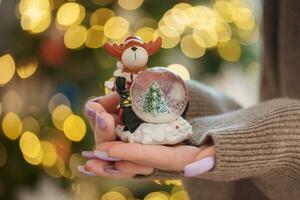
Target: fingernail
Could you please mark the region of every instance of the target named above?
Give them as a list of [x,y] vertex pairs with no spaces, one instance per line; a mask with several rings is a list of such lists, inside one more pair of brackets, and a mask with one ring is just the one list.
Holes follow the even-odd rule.
[[100,113],[97,113],[96,116],[96,122],[98,127],[102,130],[104,130],[106,127],[106,123],[105,119],[100,116]]
[[90,108],[89,109],[88,102],[85,106],[85,110],[84,108],[85,112],[85,113],[88,117],[95,118],[96,116],[97,111],[96,113],[96,111]]
[[88,98],[88,102],[96,102],[102,98],[102,96],[98,96],[100,97],[93,97],[89,99]]
[[215,157],[211,156],[209,157],[207,157],[195,162],[189,164],[184,167],[184,176],[187,177],[192,177],[197,176],[209,171],[210,170],[214,167],[215,161]]
[[104,171],[108,173],[116,174],[120,174],[121,172],[120,171],[115,169],[114,166],[110,165],[106,165],[108,166],[104,166]]
[[83,175],[90,176],[97,176],[94,172],[88,171],[85,169],[85,166],[81,165],[77,167],[79,172],[83,174]]
[[88,159],[93,159],[97,158],[94,153],[93,151],[82,151],[82,156]]
[[120,161],[120,159],[114,158],[109,157],[106,152],[100,151],[94,151],[94,155],[98,158],[105,161]]

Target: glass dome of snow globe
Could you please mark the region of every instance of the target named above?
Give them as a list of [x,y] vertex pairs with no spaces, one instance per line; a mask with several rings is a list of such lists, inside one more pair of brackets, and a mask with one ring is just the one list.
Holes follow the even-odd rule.
[[188,101],[188,95],[186,87],[184,82],[179,76],[168,69],[164,67],[154,67],[146,70],[140,73],[135,79],[132,84],[130,92],[132,100],[132,108],[136,115],[144,121],[150,123],[166,123],[174,121],[183,114],[186,108]]

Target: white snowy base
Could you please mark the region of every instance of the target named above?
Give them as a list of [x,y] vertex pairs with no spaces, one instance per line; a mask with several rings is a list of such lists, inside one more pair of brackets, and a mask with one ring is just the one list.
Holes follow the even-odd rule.
[[187,139],[193,134],[192,127],[186,120],[180,117],[178,119],[172,122],[166,123],[157,124],[149,123],[143,123],[138,127],[134,133],[132,133],[129,131],[123,131],[124,127],[125,126],[119,125],[116,128],[116,132],[118,136],[119,136],[121,140],[133,143],[150,144],[160,144],[171,145],[176,144]]

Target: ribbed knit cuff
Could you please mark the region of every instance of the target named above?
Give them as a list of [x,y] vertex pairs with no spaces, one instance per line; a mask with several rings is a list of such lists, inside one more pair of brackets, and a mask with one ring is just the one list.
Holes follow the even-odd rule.
[[278,169],[290,170],[300,176],[300,105],[299,101],[287,99],[279,99],[266,102],[260,105],[226,114],[215,116],[195,119],[191,122],[195,133],[189,141],[190,145],[199,146],[208,142],[215,146],[216,150],[216,163],[213,170],[200,177],[215,180],[227,181],[256,176],[263,174],[271,170]]

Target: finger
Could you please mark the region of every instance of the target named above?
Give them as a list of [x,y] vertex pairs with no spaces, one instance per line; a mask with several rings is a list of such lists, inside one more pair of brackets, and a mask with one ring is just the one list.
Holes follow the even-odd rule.
[[117,161],[119,162],[115,162],[115,168],[119,171],[126,174],[136,174],[145,175],[149,175],[153,173],[154,169],[155,168],[146,166],[131,162],[127,161]]
[[191,146],[182,146],[170,147],[158,145],[145,145],[133,143],[125,143],[121,144],[112,145],[107,154],[111,157],[134,162],[140,164],[145,165],[156,168],[168,170],[174,170],[178,171],[183,170],[184,166],[189,163],[193,162],[200,150],[199,148]]
[[89,160],[85,165],[85,167],[87,171],[92,172],[99,176],[102,176],[112,178],[117,178],[115,179],[122,178],[131,178],[135,176],[134,174],[129,174],[120,172],[120,171],[109,169],[111,166],[108,162],[100,160]]
[[206,157],[210,156],[214,156],[216,155],[216,151],[214,146],[209,146],[211,147],[208,147],[203,150],[199,152],[195,159],[196,160],[200,160]]
[[103,113],[97,113],[96,115],[95,122],[95,126],[94,130],[95,134],[95,139],[96,145],[106,141],[112,141],[116,140],[115,127],[115,120],[113,116],[105,112],[101,112]]
[[116,113],[117,111],[117,106],[119,105],[120,101],[120,97],[117,92],[112,92],[108,94],[107,95],[102,97],[102,98],[97,99],[96,102],[100,104],[104,107],[107,112],[112,113]]

